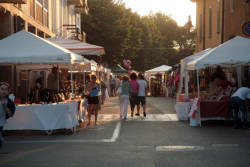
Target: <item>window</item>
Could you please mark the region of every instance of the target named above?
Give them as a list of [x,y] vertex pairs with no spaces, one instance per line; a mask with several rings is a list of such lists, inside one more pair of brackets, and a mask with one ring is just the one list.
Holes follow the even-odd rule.
[[199,39],[201,43],[202,40],[202,14],[200,14],[199,27],[199,33],[200,31]]
[[44,8],[48,10],[48,0],[44,0]]
[[220,6],[221,8],[220,1],[221,0],[216,1],[218,2],[217,7],[218,7],[217,10],[217,33],[220,33],[220,20],[221,10]]
[[230,12],[233,13],[234,12],[235,4],[234,0],[230,0]]
[[31,15],[34,19],[35,17],[35,4],[34,0],[30,0],[30,17]]
[[209,11],[209,36],[211,39],[212,35],[212,9],[210,6]]

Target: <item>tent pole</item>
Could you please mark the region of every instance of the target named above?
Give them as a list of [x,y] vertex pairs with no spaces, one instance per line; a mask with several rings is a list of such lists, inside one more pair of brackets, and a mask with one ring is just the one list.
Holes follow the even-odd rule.
[[74,97],[74,90],[73,85],[74,87],[73,83],[73,79],[72,70],[72,64],[70,64],[70,69],[71,73],[70,73],[71,87],[71,91],[72,95],[71,99],[75,98]]
[[85,74],[85,70],[83,70],[83,80],[84,84],[83,82],[84,86],[84,93],[85,91],[86,85]]
[[184,70],[185,82],[185,97],[188,98],[189,98],[189,85],[188,87],[189,83],[189,72],[186,70]]
[[[198,97],[196,98],[200,98],[200,91],[199,78],[198,70],[196,70],[197,82],[197,83]],[[198,111],[197,109],[199,117],[199,122],[201,128],[201,119],[200,112],[200,108],[198,105]]]

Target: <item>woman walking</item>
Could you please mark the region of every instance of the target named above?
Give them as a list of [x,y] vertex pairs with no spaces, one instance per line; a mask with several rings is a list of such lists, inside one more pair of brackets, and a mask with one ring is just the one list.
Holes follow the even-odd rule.
[[120,119],[126,120],[127,118],[128,105],[129,101],[129,96],[131,92],[130,82],[129,84],[128,80],[129,80],[127,76],[124,76],[123,78],[121,91],[120,100]]
[[8,97],[9,93],[9,84],[4,82],[0,82],[0,148],[2,147],[3,139],[2,134],[4,125],[6,121],[6,119],[14,115],[15,109],[16,109],[15,106],[14,102]]
[[96,77],[95,75],[91,75],[91,80],[88,84],[86,90],[87,91],[86,93],[88,97],[88,124],[86,125],[90,125],[91,118],[91,114],[94,114],[95,116],[95,126],[97,123],[98,111],[100,104],[101,100],[100,99],[100,86],[96,81]]
[[136,73],[133,72],[130,76],[130,80],[131,92],[130,99],[129,97],[130,103],[131,113],[131,117],[133,117],[135,106],[137,103],[137,98],[139,85],[137,81],[136,82],[137,77]]

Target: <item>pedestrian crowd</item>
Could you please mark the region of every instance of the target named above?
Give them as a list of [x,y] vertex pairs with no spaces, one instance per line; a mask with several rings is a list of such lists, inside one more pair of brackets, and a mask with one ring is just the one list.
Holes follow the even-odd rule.
[[125,75],[121,77],[121,83],[120,81],[119,86],[117,89],[117,93],[119,97],[120,107],[120,119],[127,120],[128,106],[130,102],[131,116],[132,118],[134,115],[134,110],[136,106],[137,111],[135,115],[138,116],[140,116],[140,106],[142,107],[143,111],[143,117],[146,117],[146,101],[147,83],[144,78],[144,77],[140,72],[137,77],[137,74],[133,72],[130,76],[130,79]]

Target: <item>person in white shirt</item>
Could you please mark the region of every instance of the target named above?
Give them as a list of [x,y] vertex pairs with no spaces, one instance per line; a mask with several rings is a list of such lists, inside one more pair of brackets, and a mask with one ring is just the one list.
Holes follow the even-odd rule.
[[[235,129],[238,129],[242,123],[242,128],[245,129],[247,128],[247,110],[245,102],[246,99],[250,99],[250,89],[246,87],[242,87],[238,89],[232,96],[231,102],[231,106],[233,110],[234,126]],[[241,123],[239,124],[238,116],[239,114],[239,109],[241,112]]]
[[140,115],[139,110],[140,112],[140,104],[142,105],[143,109],[143,114],[145,118],[146,116],[146,95],[147,83],[144,79],[143,75],[141,73],[138,75],[138,79],[137,81],[139,85],[138,91],[137,102],[137,113],[134,115],[138,116]]

